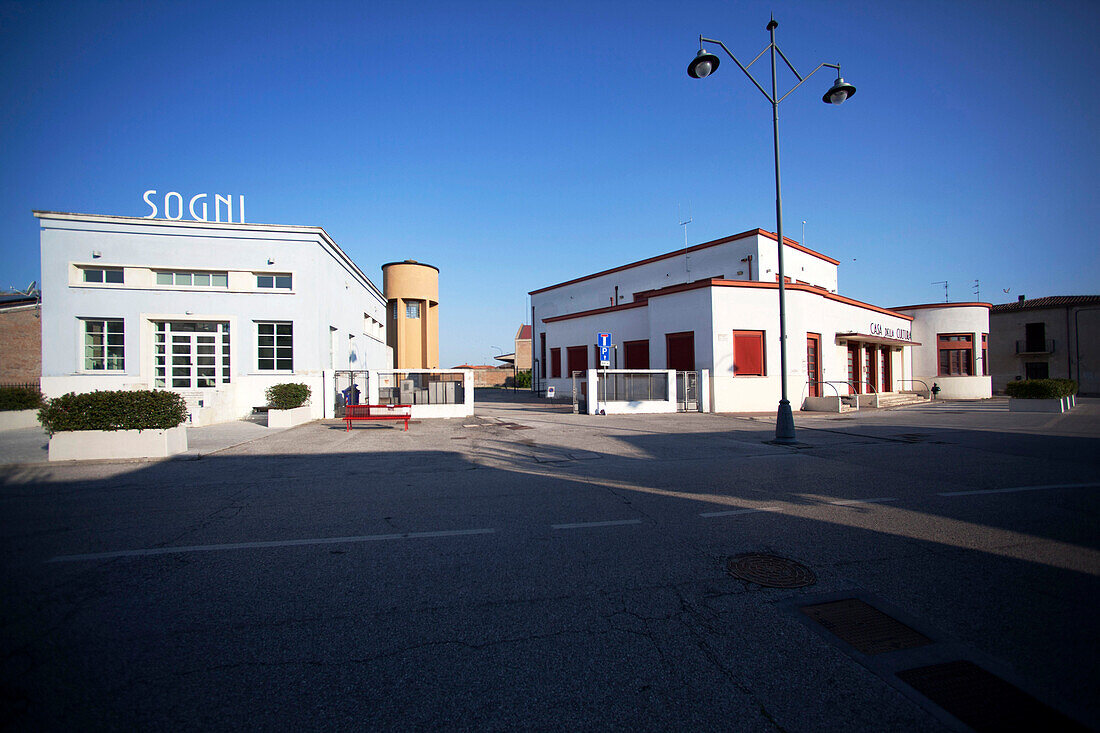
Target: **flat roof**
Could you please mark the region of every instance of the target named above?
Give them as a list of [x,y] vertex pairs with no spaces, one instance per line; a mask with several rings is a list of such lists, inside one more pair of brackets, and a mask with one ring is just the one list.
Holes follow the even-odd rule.
[[321,226],[259,224],[255,223],[215,222],[178,219],[168,219],[112,215],[88,214],[42,210],[32,210],[33,215],[40,220],[49,219],[106,223],[137,224],[166,227],[183,227],[203,229],[224,229],[244,231],[260,231],[306,233],[318,235],[334,250],[338,260],[347,266],[384,300],[384,294]]
[[[595,273],[531,291],[527,294],[532,295],[569,285],[666,259],[712,247],[752,236],[762,236],[777,241],[777,234],[757,228],[723,238],[699,244]],[[821,259],[834,265],[839,265],[839,261],[803,246],[794,240],[784,237],[784,244],[797,250]]]
[[[633,302],[559,315],[541,319],[543,323],[548,323],[647,306],[649,298],[708,287],[724,287],[770,289],[778,290],[780,284],[755,281],[733,281],[716,278],[709,278],[689,283],[669,286],[658,290],[646,291],[641,299]],[[784,289],[811,293],[827,299],[859,307],[912,322],[914,317],[833,293],[818,287],[797,283],[786,283]]]

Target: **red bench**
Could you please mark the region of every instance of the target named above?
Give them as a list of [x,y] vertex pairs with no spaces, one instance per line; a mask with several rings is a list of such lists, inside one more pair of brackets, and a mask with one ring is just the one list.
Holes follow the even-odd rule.
[[347,427],[347,432],[351,430],[352,422],[358,420],[404,420],[404,430],[408,431],[408,422],[411,416],[411,405],[405,404],[381,405],[359,404],[361,405],[345,405],[345,419]]

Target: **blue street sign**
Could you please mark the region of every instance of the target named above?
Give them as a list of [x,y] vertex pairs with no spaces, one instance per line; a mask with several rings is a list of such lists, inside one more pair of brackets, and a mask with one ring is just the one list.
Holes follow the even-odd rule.
[[611,333],[597,333],[597,343],[599,347],[604,348],[609,348],[611,344]]
[[610,366],[610,346],[600,346],[599,349],[600,366]]

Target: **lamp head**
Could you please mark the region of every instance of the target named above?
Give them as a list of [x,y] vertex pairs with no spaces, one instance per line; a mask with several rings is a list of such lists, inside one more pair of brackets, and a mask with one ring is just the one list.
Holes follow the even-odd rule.
[[687,72],[690,77],[698,79],[703,79],[711,74],[718,68],[720,61],[718,57],[710,53],[704,49],[700,49],[697,55],[689,65]]
[[852,85],[839,76],[834,84],[822,97],[823,102],[830,104],[839,105],[855,94],[856,88]]

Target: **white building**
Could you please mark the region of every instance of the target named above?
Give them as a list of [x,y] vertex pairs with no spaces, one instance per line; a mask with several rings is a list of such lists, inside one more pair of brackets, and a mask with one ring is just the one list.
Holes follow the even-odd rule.
[[187,399],[193,425],[232,420],[248,415],[254,406],[266,404],[265,388],[281,382],[304,382],[312,388],[312,417],[332,416],[335,370],[390,369],[393,351],[386,345],[384,295],[321,227],[169,220],[35,211],[41,225],[42,293],[42,390],[48,396],[101,389],[164,388],[180,392]]
[[[778,328],[778,249],[775,234],[756,229],[531,291],[536,389],[553,386],[560,393],[571,389],[571,374],[599,367],[596,334],[611,333],[615,345],[611,367],[709,373],[700,393],[708,395],[702,409],[712,411],[774,411],[780,396],[780,346]],[[933,386],[925,369],[918,376],[913,364],[925,365],[923,354],[930,350],[932,363],[938,363],[936,338],[924,342],[914,334],[928,322],[935,332],[942,309],[936,306],[912,307],[912,314],[856,301],[838,294],[838,261],[784,238],[788,359],[788,396],[794,408],[817,407],[816,398],[834,399],[854,394],[922,391]],[[988,333],[988,306],[960,310],[947,306],[948,320],[960,315],[967,326],[951,321],[951,332]],[[941,397],[990,396],[988,378],[977,377],[980,382],[953,379],[941,386]]]

